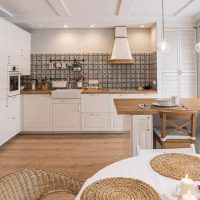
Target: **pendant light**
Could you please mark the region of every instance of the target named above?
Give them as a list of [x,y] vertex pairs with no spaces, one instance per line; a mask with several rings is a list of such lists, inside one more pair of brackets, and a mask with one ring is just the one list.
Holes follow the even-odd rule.
[[198,52],[196,53],[200,53],[200,42],[195,45],[195,50]]
[[158,50],[162,51],[163,52],[169,51],[169,42],[168,44],[165,40],[165,30],[164,15],[164,0],[162,0],[162,40],[158,45]]

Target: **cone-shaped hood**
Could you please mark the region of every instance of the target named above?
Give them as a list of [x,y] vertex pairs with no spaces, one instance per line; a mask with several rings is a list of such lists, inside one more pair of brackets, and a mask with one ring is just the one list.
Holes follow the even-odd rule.
[[119,27],[115,27],[115,39],[113,48],[111,58],[109,61],[110,64],[130,64],[134,63],[129,46],[127,38],[127,27],[117,26]]

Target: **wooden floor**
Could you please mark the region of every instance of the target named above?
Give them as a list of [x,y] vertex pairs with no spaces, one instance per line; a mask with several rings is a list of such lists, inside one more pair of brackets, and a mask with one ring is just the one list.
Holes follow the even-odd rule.
[[[100,169],[114,162],[125,158],[130,157],[130,145],[129,134],[106,134],[101,133],[97,134],[82,134],[60,135],[19,135],[0,148],[0,177],[11,172],[25,168],[44,169],[57,172],[83,180],[87,179]],[[71,195],[66,197],[65,193],[58,195],[51,195],[45,199],[51,200],[59,200],[74,199]]]

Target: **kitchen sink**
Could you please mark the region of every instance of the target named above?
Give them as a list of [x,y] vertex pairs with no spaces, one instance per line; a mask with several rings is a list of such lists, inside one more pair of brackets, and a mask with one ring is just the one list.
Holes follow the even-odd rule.
[[57,99],[80,99],[81,95],[81,90],[79,89],[60,89],[52,91],[52,98]]

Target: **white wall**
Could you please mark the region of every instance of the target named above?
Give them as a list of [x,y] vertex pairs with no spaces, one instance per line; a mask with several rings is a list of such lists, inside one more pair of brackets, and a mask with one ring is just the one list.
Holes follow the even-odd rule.
[[[108,28],[106,29],[46,29],[34,30],[32,33],[32,53],[111,53],[113,45],[114,39],[114,28]],[[151,38],[150,29],[128,29],[128,39],[132,53],[142,53],[151,52]]]

